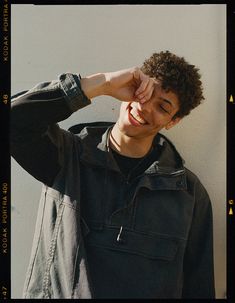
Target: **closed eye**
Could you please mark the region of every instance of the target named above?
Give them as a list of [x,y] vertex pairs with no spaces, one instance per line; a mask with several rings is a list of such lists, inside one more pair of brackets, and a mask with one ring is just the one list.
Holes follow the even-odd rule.
[[161,111],[162,109],[165,113],[170,114],[162,105],[160,105]]

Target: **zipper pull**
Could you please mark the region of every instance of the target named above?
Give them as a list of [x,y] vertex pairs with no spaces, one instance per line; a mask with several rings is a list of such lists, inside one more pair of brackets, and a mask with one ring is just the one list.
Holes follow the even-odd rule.
[[121,226],[119,232],[119,233],[116,240],[118,240],[116,241],[121,243],[124,242],[122,238],[121,239],[121,235],[123,228],[123,226]]

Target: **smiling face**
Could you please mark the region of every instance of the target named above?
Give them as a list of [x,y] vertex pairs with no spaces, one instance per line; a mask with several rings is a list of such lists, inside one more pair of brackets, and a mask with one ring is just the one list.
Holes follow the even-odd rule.
[[163,128],[169,129],[179,122],[180,118],[173,118],[179,109],[179,100],[176,94],[170,91],[168,92],[162,89],[160,83],[157,83],[152,96],[147,102],[142,104],[138,102],[122,102],[119,118],[117,122],[117,125],[121,133],[126,136],[138,139],[150,140],[152,141],[156,134]]

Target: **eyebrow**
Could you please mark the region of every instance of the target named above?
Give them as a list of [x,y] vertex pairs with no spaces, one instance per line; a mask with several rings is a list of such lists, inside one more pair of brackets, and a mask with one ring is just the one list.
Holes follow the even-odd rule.
[[174,106],[170,100],[160,97],[160,99],[167,103],[172,107],[174,108]]

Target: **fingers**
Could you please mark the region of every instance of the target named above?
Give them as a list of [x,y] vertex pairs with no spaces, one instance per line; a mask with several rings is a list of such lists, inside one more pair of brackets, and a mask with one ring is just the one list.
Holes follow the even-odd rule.
[[147,102],[152,97],[154,90],[155,84],[155,80],[142,72],[138,67],[128,69],[110,73],[106,73],[106,80],[109,84],[108,94],[120,100],[131,100],[143,103]]
[[149,78],[148,83],[145,89],[136,96],[141,104],[142,103],[143,103],[147,101],[152,97],[154,89],[154,84],[153,79]]
[[138,88],[135,93],[135,97],[137,98],[140,103],[143,103],[149,100],[151,97],[153,93],[155,84],[155,80],[144,74],[140,71],[140,78],[141,82]]
[[145,91],[149,83],[150,78],[147,76],[143,74],[144,75],[139,75],[141,76],[140,79],[141,82],[140,85],[136,91],[135,94],[137,96],[139,95]]

